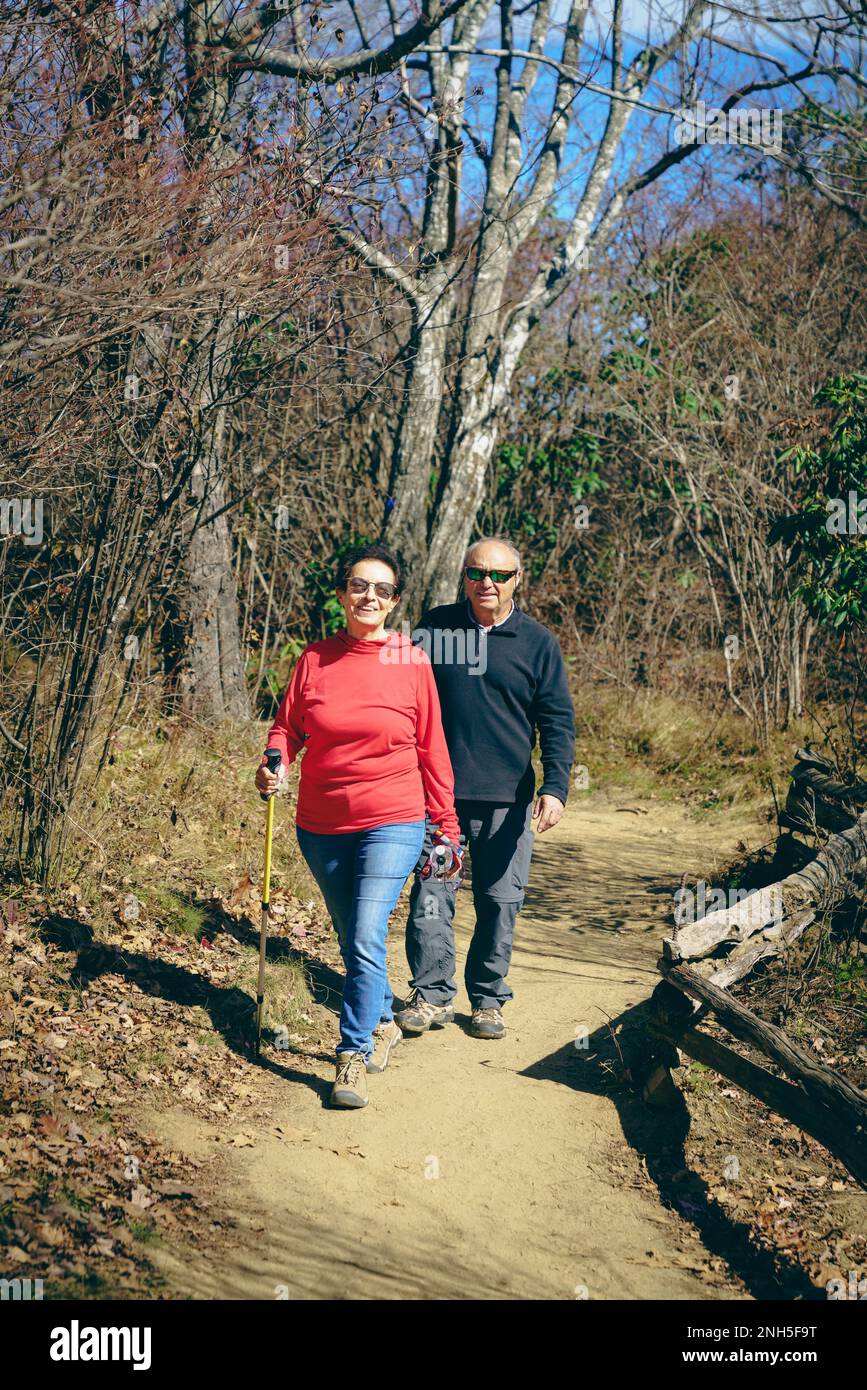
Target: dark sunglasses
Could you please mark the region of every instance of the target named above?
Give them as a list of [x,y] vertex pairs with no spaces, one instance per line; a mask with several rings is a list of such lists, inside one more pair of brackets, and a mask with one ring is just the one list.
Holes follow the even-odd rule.
[[495,584],[504,584],[516,576],[517,570],[508,571],[495,569],[487,569],[471,566],[465,566],[464,571],[467,578],[473,582],[479,582],[488,575]]
[[366,594],[369,588],[373,588],[377,598],[384,600],[388,600],[394,597],[398,592],[397,586],[387,582],[378,582],[366,581],[358,577],[349,578],[347,586],[348,592],[355,596]]

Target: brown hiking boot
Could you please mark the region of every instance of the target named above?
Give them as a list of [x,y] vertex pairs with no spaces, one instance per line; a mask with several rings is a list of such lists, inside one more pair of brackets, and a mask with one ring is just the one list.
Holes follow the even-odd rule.
[[370,1073],[382,1073],[387,1067],[392,1050],[402,1041],[403,1034],[400,1028],[394,1020],[380,1022],[374,1030],[372,1036],[374,1051],[367,1061],[366,1070]]
[[454,1020],[454,1008],[452,1004],[437,1006],[424,999],[416,989],[410,997],[404,1008],[395,1014],[395,1020],[404,1034],[421,1035],[432,1026],[441,1027]]
[[331,1104],[336,1107],[345,1108],[360,1108],[368,1105],[368,1096],[366,1076],[366,1060],[362,1052],[343,1052],[337,1054],[336,1073],[331,1095]]
[[484,1039],[502,1039],[505,1035],[506,1029],[503,1017],[499,1008],[473,1008],[470,1026],[470,1032],[472,1036]]

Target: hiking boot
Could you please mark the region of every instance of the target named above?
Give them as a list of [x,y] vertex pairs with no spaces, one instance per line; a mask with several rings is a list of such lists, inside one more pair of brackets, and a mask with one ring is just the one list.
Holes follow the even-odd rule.
[[404,1034],[421,1035],[432,1026],[441,1027],[454,1020],[454,1008],[451,1003],[440,1006],[435,1005],[424,999],[416,989],[411,995],[404,1008],[395,1014],[395,1020]]
[[367,1061],[366,1070],[370,1073],[382,1073],[387,1067],[392,1050],[402,1041],[403,1033],[394,1020],[380,1022],[373,1031],[372,1037],[374,1048],[373,1053]]
[[366,1077],[366,1060],[362,1052],[342,1052],[337,1054],[336,1073],[331,1095],[331,1105],[343,1108],[360,1108],[368,1105],[368,1095]]
[[484,1039],[502,1039],[505,1035],[506,1029],[503,1017],[499,1008],[473,1008],[470,1026],[470,1032],[472,1036]]

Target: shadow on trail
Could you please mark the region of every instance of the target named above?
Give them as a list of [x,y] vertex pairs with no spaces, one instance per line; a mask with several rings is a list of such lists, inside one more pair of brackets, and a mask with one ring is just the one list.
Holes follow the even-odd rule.
[[[78,919],[53,916],[39,924],[40,939],[62,951],[76,955],[68,976],[71,984],[83,989],[104,975],[117,975],[137,987],[142,993],[183,1008],[201,1007],[206,1011],[213,1026],[231,1050],[248,1062],[258,1061],[258,1066],[284,1081],[308,1087],[326,1106],[330,1100],[331,1082],[276,1059],[265,1050],[255,1059],[255,1001],[247,991],[234,986],[219,986],[191,968],[96,940],[91,927]],[[272,937],[267,940],[266,957],[269,962],[291,960],[302,966],[315,1001],[339,1015],[344,977],[326,963],[303,952],[283,938]],[[246,923],[213,914],[207,919],[206,928],[212,935],[224,930],[242,945],[258,948],[258,930]],[[333,1054],[303,1049],[305,1058],[333,1063]]]
[[[388,1205],[371,1207],[361,1239],[355,1223],[342,1221],[339,1205],[322,1213],[305,1199],[308,1191],[287,1179],[284,1214],[277,1213],[253,1239],[243,1228],[235,1228],[232,1241],[219,1252],[204,1256],[199,1249],[185,1249],[177,1260],[173,1280],[187,1295],[200,1300],[295,1300],[344,1303],[350,1301],[515,1300],[514,1283],[522,1271],[492,1265],[480,1250],[467,1250],[457,1262],[451,1244],[443,1240],[441,1221],[435,1208],[420,1211],[418,1228],[403,1236],[389,1228]],[[233,1207],[261,1224],[261,1208],[256,1197],[240,1194]]]
[[647,1106],[623,1079],[624,1065],[638,1072],[648,1047],[644,1021],[647,1006],[643,1003],[610,1020],[612,1029],[622,1026],[615,1043],[607,1026],[592,1033],[586,1052],[569,1043],[525,1069],[520,1075],[536,1080],[557,1082],[579,1092],[605,1096],[616,1106],[625,1139],[646,1164],[646,1171],[656,1185],[662,1204],[693,1224],[707,1251],[724,1259],[732,1271],[741,1277],[755,1299],[821,1300],[823,1295],[817,1291],[801,1267],[781,1255],[762,1250],[751,1243],[749,1226],[733,1219],[713,1197],[703,1177],[689,1169],[685,1148],[691,1118],[685,1101],[678,1091],[676,1107],[659,1111]]
[[[254,1061],[255,1019],[255,1002],[249,993],[234,986],[219,986],[192,969],[96,940],[90,926],[78,919],[54,916],[40,923],[39,933],[41,940],[76,956],[69,973],[70,984],[83,989],[105,975],[117,975],[135,986],[144,994],[184,1008],[200,1007],[207,1013],[214,1028],[231,1050],[248,1061]],[[284,1080],[307,1086],[325,1103],[330,1093],[330,1084],[317,1076],[277,1061],[263,1053],[258,1060],[260,1066]],[[309,968],[313,963],[278,938],[268,942],[268,959],[297,958],[303,963],[311,980],[317,974]],[[335,982],[342,989],[342,978],[325,966],[320,967],[318,988],[321,995],[333,996]],[[239,932],[236,938],[249,945],[247,935]]]
[[[334,1014],[339,1016],[342,1000],[344,977],[330,965],[293,944],[286,937],[269,936],[266,943],[266,958],[268,962],[290,961],[303,967],[313,999]],[[213,931],[227,933],[241,945],[258,951],[259,937],[259,927],[246,919],[238,921],[215,910],[208,914],[206,921]]]
[[72,918],[54,916],[44,920],[39,927],[40,938],[63,952],[74,953],[76,957],[69,974],[70,983],[79,988],[86,987],[103,975],[116,974],[135,985],[142,993],[186,1008],[201,1007],[206,1011],[214,1027],[231,1049],[249,1057],[251,1037],[251,1020],[255,1020],[255,1002],[247,992],[236,987],[215,985],[206,977],[187,967],[99,941],[88,924]]
[[538,848],[538,836],[532,870],[516,934],[515,949],[550,960],[601,966],[654,974],[646,936],[650,931],[662,938],[669,929],[673,904],[672,870],[665,864],[648,864],[642,857],[643,845],[618,846],[617,858],[605,863],[590,859],[583,847],[566,842]]
[[[313,1073],[298,1070],[287,1064],[278,1062],[264,1053],[258,1060],[258,1064],[262,1070],[266,1071],[283,1081],[305,1086],[317,1096],[325,1108],[329,1106],[332,1082]],[[333,1055],[322,1059],[333,1063]],[[309,1057],[311,1053],[307,1052],[304,1055]]]

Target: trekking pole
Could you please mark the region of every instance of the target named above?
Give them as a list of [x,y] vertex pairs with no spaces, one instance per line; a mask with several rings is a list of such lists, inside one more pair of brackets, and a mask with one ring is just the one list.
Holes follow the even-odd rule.
[[[263,889],[262,895],[257,996],[255,1057],[259,1059],[261,1046],[261,1034],[264,998],[264,978],[266,955],[266,944],[269,919],[271,857],[275,794],[260,793],[260,798],[267,803],[266,818],[265,853]],[[268,748],[265,752],[266,765],[269,772],[276,774],[281,762],[280,749]]]

